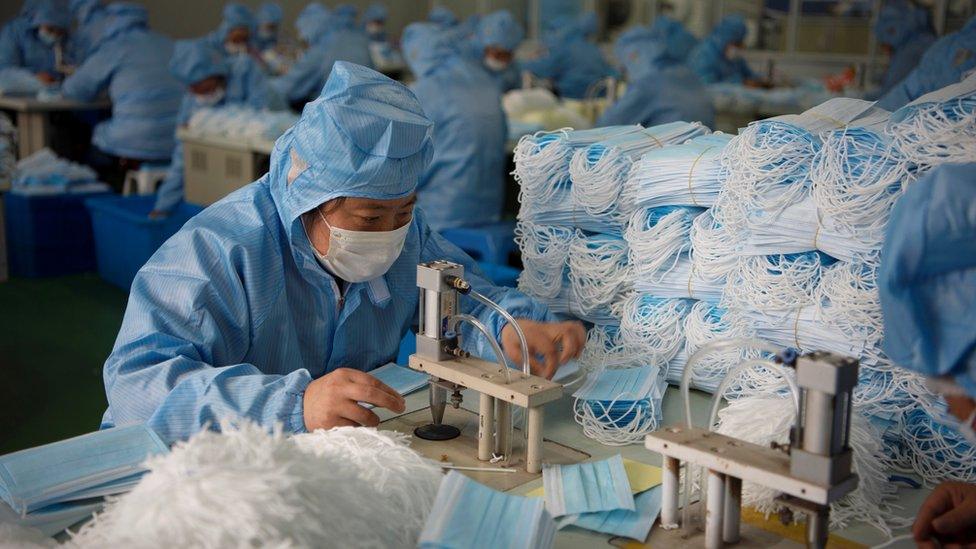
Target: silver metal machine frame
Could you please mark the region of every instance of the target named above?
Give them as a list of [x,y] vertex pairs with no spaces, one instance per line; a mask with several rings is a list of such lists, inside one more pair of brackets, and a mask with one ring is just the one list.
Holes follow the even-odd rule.
[[504,426],[511,424],[511,404],[527,408],[526,451],[526,472],[541,473],[542,455],[543,404],[562,397],[562,385],[537,376],[509,369],[503,356],[498,357],[500,364],[471,357],[460,348],[460,335],[452,328],[459,320],[459,293],[467,293],[471,288],[464,279],[463,265],[445,261],[436,261],[418,265],[417,281],[419,292],[419,327],[417,335],[417,352],[409,358],[409,368],[431,375],[430,394],[432,416],[435,426],[441,422],[447,401],[447,390],[453,391],[452,404],[456,409],[461,403],[461,390],[467,388],[480,392],[479,413],[478,456],[481,461],[489,461],[504,448],[510,448],[509,431]]
[[682,461],[704,467],[707,471],[705,546],[710,549],[739,541],[742,480],[781,491],[780,501],[789,508],[807,514],[807,540],[810,547],[825,547],[828,538],[829,506],[856,488],[859,479],[852,472],[852,453],[849,443],[850,421],[852,409],[852,391],[857,382],[859,364],[857,360],[823,352],[816,352],[798,357],[795,364],[797,385],[800,390],[800,408],[789,448],[761,446],[716,433],[704,428],[681,426],[668,427],[645,436],[645,447],[663,456],[661,525],[666,528],[678,526],[678,500],[680,467]]

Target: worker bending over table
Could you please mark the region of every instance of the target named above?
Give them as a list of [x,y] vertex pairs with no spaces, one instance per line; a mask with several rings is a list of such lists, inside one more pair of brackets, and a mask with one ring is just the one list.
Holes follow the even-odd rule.
[[[414,95],[405,86],[360,65],[338,62],[319,98],[306,107],[300,121],[276,141],[269,174],[199,213],[159,249],[135,277],[121,330],[103,371],[108,404],[102,428],[145,422],[167,442],[180,440],[227,417],[245,417],[270,428],[279,423],[289,432],[353,425],[377,426],[379,418],[359,401],[402,412],[403,398],[365,372],[395,360],[400,342],[417,317],[416,271],[418,263],[441,259],[462,263],[472,284],[518,319],[526,336],[534,373],[548,377],[583,348],[585,334],[579,322],[556,322],[545,306],[512,289],[495,287],[483,278],[473,260],[428,228],[423,211],[414,208],[416,185],[433,156],[432,125]],[[466,301],[461,308],[484,323],[513,361],[522,355],[515,330],[492,311]],[[463,332],[468,351],[491,357],[486,338]]]

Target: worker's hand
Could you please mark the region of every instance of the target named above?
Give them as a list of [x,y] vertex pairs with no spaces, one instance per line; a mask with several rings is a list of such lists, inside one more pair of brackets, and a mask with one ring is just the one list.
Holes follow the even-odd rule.
[[[525,319],[516,320],[524,333],[529,350],[529,356],[532,373],[550,380],[560,365],[564,364],[569,360],[578,356],[582,350],[586,337],[582,323],[575,321],[552,323],[537,322]],[[508,323],[501,332],[501,345],[508,358],[520,366],[522,359],[520,340],[514,328]]]
[[931,548],[942,547],[949,548],[976,547],[976,485],[962,482],[944,482],[937,487],[924,502],[917,515],[913,528],[913,536],[919,548]]
[[305,425],[308,431],[344,426],[365,426],[374,427],[379,424],[379,417],[370,410],[361,406],[359,402],[367,403],[401,413],[405,408],[404,399],[394,390],[367,373],[355,369],[339,368],[311,382],[306,389],[303,401],[304,409],[303,413]]
[[44,71],[36,73],[37,78],[42,84],[49,85],[58,82],[57,76],[51,73]]

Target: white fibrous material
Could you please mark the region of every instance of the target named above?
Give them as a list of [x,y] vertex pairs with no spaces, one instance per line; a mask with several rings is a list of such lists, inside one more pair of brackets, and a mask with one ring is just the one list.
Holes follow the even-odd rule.
[[793,310],[799,307],[815,305],[818,294],[818,288],[825,258],[818,253],[801,253],[750,257],[744,256],[739,258],[736,268],[729,275],[724,291],[723,306],[741,308],[762,313],[771,310]]
[[46,536],[40,531],[34,528],[25,527],[8,523],[0,523],[0,549],[50,549],[58,546],[57,542],[51,538]]
[[572,242],[569,249],[569,279],[572,285],[573,294],[577,297],[579,305],[585,313],[611,304],[619,294],[625,291],[631,279],[627,242],[620,237],[599,234],[586,237],[581,231]]
[[225,426],[223,434],[205,431],[174,447],[170,454],[149,460],[149,471],[133,491],[113,501],[70,541],[80,547],[415,547],[442,478],[439,467],[406,446],[407,436],[364,428],[345,427],[287,437],[279,431],[270,434],[255,424],[243,423],[236,427]]
[[873,344],[879,344],[883,335],[883,319],[877,282],[877,268],[872,266],[876,261],[869,262],[839,262],[824,269],[821,276],[820,291],[822,298],[818,303],[826,320],[850,336],[863,339]]
[[663,368],[675,357],[684,345],[684,321],[694,301],[686,299],[663,299],[635,292],[626,296],[618,305],[621,316],[620,331],[625,345],[643,354],[646,364],[657,365]]
[[821,215],[830,217],[843,233],[871,247],[880,247],[893,204],[915,178],[916,166],[896,147],[874,127],[855,127],[828,133],[823,138],[823,144],[811,167],[812,196]]
[[246,138],[266,140],[275,140],[296,123],[299,117],[288,111],[280,111],[260,110],[240,105],[212,108],[204,108],[195,112],[189,121],[188,128],[192,131],[208,135],[238,138]]
[[[854,521],[861,521],[871,525],[890,536],[891,529],[908,526],[911,521],[895,516],[897,488],[887,482],[888,476],[879,457],[883,448],[880,435],[856,408],[852,414],[850,444],[854,454],[852,470],[860,479],[856,490],[831,506],[830,520],[832,529],[844,528]],[[719,422],[715,432],[764,446],[774,443],[783,444],[789,442],[789,431],[795,422],[796,412],[793,401],[787,396],[770,396],[757,394],[751,397],[735,400],[719,412]],[[779,493],[775,489],[744,483],[741,503],[767,514],[778,511],[781,506],[774,499]]]
[[926,169],[946,163],[959,162],[971,162],[976,160],[976,92],[971,92],[962,96],[939,102],[914,104],[904,107],[892,121],[886,132],[892,137],[896,147],[908,160]]
[[[721,340],[754,337],[753,329],[745,318],[733,311],[726,310],[700,301],[694,304],[684,322],[685,339],[685,356],[690,357],[705,345]],[[731,368],[748,359],[757,358],[757,353],[751,353],[744,349],[735,349],[710,353],[697,362],[691,374],[690,383],[692,387],[710,392],[714,392]]]
[[717,220],[714,215],[718,207],[709,210],[695,218],[689,234],[692,246],[691,257],[694,270],[705,278],[718,281],[724,281],[731,272],[736,269],[738,257],[738,243],[735,238],[735,234],[730,227]]
[[519,277],[519,289],[529,295],[540,298],[553,298],[558,295],[562,287],[567,268],[570,247],[576,236],[576,231],[566,228],[541,225],[520,221],[515,228],[515,240],[521,251],[524,268]]
[[626,345],[620,332],[619,325],[595,325],[587,332],[587,339],[579,358],[580,364],[588,371],[600,371],[604,369],[630,368],[640,366],[642,362],[642,354]]

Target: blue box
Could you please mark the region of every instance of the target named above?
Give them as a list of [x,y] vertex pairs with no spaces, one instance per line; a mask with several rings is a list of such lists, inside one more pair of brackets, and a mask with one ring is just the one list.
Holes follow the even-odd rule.
[[102,278],[128,291],[137,272],[164,242],[173,235],[192,217],[204,209],[198,206],[182,203],[164,219],[150,219],[148,215],[155,205],[156,196],[111,196],[87,200],[86,205],[91,215],[98,271]]
[[14,192],[4,194],[4,206],[9,268],[12,277],[43,277],[63,275],[94,270],[96,265],[91,222],[84,204],[85,200],[97,196],[103,196],[111,194],[103,191],[73,194],[69,193],[34,195]]

